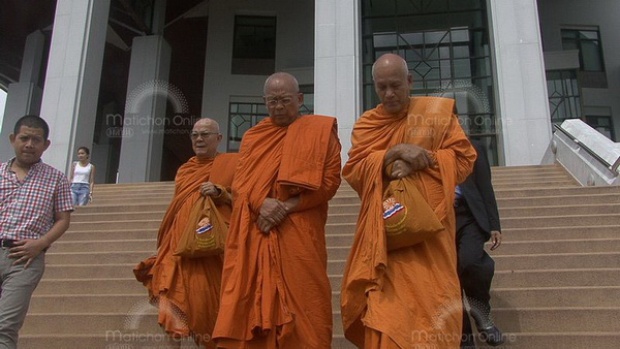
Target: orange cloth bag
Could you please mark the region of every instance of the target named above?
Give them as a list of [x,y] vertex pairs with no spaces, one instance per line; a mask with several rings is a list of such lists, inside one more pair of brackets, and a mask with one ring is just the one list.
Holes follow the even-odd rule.
[[383,214],[386,236],[387,247],[388,251],[394,250],[415,245],[434,236],[444,228],[431,207],[419,191],[412,178],[407,177],[400,179],[391,181],[386,189],[384,193],[383,210]]
[[187,224],[178,242],[174,255],[189,258],[195,258],[223,254],[225,245],[226,236],[228,228],[223,218],[217,209],[211,198],[201,196],[194,205],[189,215]]

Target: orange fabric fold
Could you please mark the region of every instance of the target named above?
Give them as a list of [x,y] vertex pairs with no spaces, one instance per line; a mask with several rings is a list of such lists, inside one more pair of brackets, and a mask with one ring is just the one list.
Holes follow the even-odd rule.
[[[158,322],[168,334],[176,338],[193,336],[196,342],[210,348],[215,348],[211,336],[219,306],[221,272],[223,264],[221,256],[187,259],[173,255],[192,208],[200,196],[199,187],[202,182],[213,181],[211,174],[218,173],[221,188],[230,187],[236,163],[237,154],[218,154],[215,159],[206,160],[193,157],[179,168],[175,180],[175,193],[162,221],[158,234],[158,252],[149,274],[151,281],[145,283],[152,301],[159,306]],[[218,206],[225,219],[229,219],[231,210],[228,205]]]
[[[327,262],[324,227],[327,219],[328,200],[332,198],[340,184],[340,146],[335,129],[335,118],[307,115],[299,118],[287,127],[278,127],[268,117],[244,134],[233,187],[234,205],[226,248],[222,284],[221,304],[214,334],[220,348],[330,348],[332,331],[331,290],[326,272]],[[291,194],[286,190],[288,185],[303,185],[314,182],[315,190],[304,189],[299,193],[300,203],[296,212],[291,212],[284,221],[267,234],[262,233],[255,223],[262,203],[266,198],[287,199]],[[324,158],[319,183],[316,187],[316,173],[296,171],[290,168],[304,162],[310,163]],[[278,183],[279,173],[283,169],[289,174],[281,178],[287,180],[287,185]],[[289,152],[288,146],[297,146],[305,152]],[[298,124],[307,128],[289,133],[293,129],[297,129]],[[290,143],[293,134],[296,138],[294,144]],[[322,145],[317,139],[326,140]]]
[[[354,241],[343,276],[341,306],[345,336],[360,348],[371,348],[378,343],[393,343],[404,349],[431,344],[436,349],[460,347],[462,312],[460,290],[456,267],[455,232],[453,205],[455,186],[466,178],[471,171],[476,154],[459,125],[454,110],[454,100],[431,97],[415,97],[410,100],[409,110],[401,115],[386,114],[381,105],[363,114],[354,127],[349,158],[343,169],[343,176],[358,193],[362,201]],[[383,160],[386,150],[399,143],[416,144],[432,152],[439,166],[411,174],[445,229],[435,237],[414,246],[387,253],[382,213],[382,197],[386,182],[383,175]],[[374,338],[372,343],[365,343],[366,338]]]
[[[289,126],[284,141],[283,147],[282,162],[278,174],[277,183],[284,185],[294,185],[313,190],[317,190],[322,183],[323,173],[330,138],[333,133],[337,132],[336,125],[333,118],[315,115],[310,117],[301,117]],[[299,142],[309,130],[313,130],[314,136],[305,142]]]

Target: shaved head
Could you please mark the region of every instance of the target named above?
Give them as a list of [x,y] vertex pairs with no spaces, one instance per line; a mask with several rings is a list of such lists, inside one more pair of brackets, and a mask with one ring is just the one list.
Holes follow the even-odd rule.
[[193,128],[195,129],[200,128],[208,128],[210,131],[215,132],[220,132],[220,128],[218,123],[214,120],[209,118],[201,118],[197,121],[196,121]]
[[265,82],[263,91],[264,95],[268,95],[268,89],[270,89],[272,85],[279,86],[283,86],[291,93],[299,93],[299,85],[297,79],[292,75],[288,73],[284,72],[276,72],[267,78]]
[[408,76],[409,72],[408,67],[406,62],[403,58],[398,55],[392,53],[388,53],[379,57],[375,62],[372,67],[372,74],[373,80],[376,78],[375,71],[380,68],[397,66],[400,70],[404,77]]

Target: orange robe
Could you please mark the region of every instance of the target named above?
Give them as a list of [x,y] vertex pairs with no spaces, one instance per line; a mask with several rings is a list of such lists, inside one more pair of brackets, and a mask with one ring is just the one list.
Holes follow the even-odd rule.
[[[334,118],[314,115],[300,117],[287,127],[278,127],[267,117],[243,136],[238,164],[233,185],[233,210],[225,252],[221,304],[214,335],[219,348],[234,348],[327,349],[331,347],[332,327],[331,290],[327,274],[327,257],[325,237],[328,203],[340,186],[340,147]],[[267,234],[261,232],[256,223],[260,208],[266,198],[276,198],[283,201],[294,195],[300,195],[300,201],[297,211],[289,213],[286,219]]]
[[[454,100],[430,97],[416,97],[411,99],[408,111],[399,115],[388,115],[381,105],[363,114],[354,127],[349,158],[343,169],[343,176],[358,193],[362,201],[354,241],[343,276],[341,306],[345,337],[361,348],[399,348],[403,349],[426,348],[440,349],[460,347],[462,311],[460,286],[456,270],[455,227],[453,203],[455,186],[464,180],[471,171],[476,154],[454,115]],[[415,144],[431,151],[439,166],[412,173],[421,192],[426,198],[445,228],[438,236],[411,247],[387,253],[382,212],[382,197],[386,181],[383,174],[383,161],[386,150],[399,143]]]
[[[176,338],[193,336],[196,342],[210,348],[215,348],[211,338],[219,304],[221,273],[223,264],[220,256],[190,259],[174,256],[178,241],[187,223],[187,219],[193,206],[201,195],[199,189],[201,183],[210,181],[217,185],[220,190],[229,190],[236,163],[237,154],[218,154],[215,159],[204,160],[193,157],[179,168],[175,180],[175,193],[160,226],[158,237],[158,252],[153,266],[150,272],[151,280],[145,283],[152,300],[159,308],[158,322],[168,334]],[[225,219],[229,219],[231,211],[230,202],[226,203],[221,199],[213,199]]]

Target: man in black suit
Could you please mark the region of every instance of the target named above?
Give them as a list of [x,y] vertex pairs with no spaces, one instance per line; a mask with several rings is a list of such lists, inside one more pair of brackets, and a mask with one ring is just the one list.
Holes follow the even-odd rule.
[[[495,325],[491,317],[490,296],[490,289],[494,271],[494,262],[484,249],[485,242],[490,240],[492,244],[490,249],[494,250],[501,245],[501,232],[498,209],[491,179],[491,171],[485,149],[478,141],[471,141],[478,154],[473,171],[467,179],[457,187],[455,206],[457,234],[456,238],[458,261],[458,272],[461,285],[470,306],[470,312],[482,337],[489,345],[496,346],[504,342],[503,334]],[[471,325],[466,311],[464,311],[463,336],[462,348],[476,348],[473,342]]]

